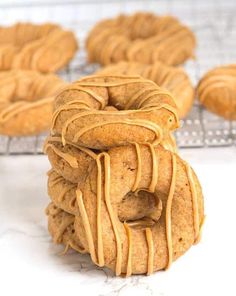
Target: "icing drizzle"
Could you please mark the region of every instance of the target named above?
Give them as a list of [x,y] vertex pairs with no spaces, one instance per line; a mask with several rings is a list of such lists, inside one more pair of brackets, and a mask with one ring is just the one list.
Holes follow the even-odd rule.
[[[100,266],[104,266],[105,262],[104,257],[101,216],[102,199],[104,191],[104,199],[111,223],[116,243],[116,275],[120,275],[122,267],[122,244],[119,232],[116,218],[114,214],[112,204],[110,198],[110,157],[107,152],[103,152],[97,155],[91,151],[93,159],[96,161],[97,169],[97,185],[96,200],[97,206],[96,210],[97,218],[97,249],[95,246],[90,223],[83,200],[82,190],[76,189],[76,197],[84,227],[89,249],[93,262]],[[124,222],[123,225],[127,237],[128,249],[126,267],[126,276],[132,275],[132,227],[145,227],[145,233],[148,253],[147,260],[147,274],[151,274],[154,269],[154,245],[152,231],[153,221],[149,221],[148,218],[137,221],[132,221],[128,223]],[[134,147],[137,157],[137,165],[135,179],[132,188],[133,193],[139,191],[139,185],[142,175],[141,145],[148,147],[152,163],[152,177],[149,185],[146,190],[150,192],[154,192],[158,185],[158,159],[153,144],[147,143],[142,144],[134,143]],[[170,266],[173,259],[173,252],[171,226],[171,211],[174,195],[176,183],[176,176],[177,162],[175,154],[170,153],[172,162],[172,173],[170,187],[166,203],[165,221],[166,225],[166,235],[168,259],[166,266],[166,270]],[[191,167],[185,162],[187,178],[189,182],[192,199],[193,209],[194,241],[198,242],[203,222],[199,226],[199,219],[197,193]],[[53,186],[64,179],[58,175],[50,184]],[[61,137],[50,137],[49,141],[61,141]],[[59,199],[63,199],[65,192],[63,191],[60,195]],[[81,147],[76,147],[85,151],[88,149]],[[104,185],[104,190],[101,189]]]

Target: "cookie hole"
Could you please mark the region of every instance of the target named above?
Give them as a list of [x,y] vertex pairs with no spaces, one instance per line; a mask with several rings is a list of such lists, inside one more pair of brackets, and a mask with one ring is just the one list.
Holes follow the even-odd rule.
[[184,241],[183,240],[182,236],[181,239],[180,237],[178,241],[180,242]]
[[76,203],[76,199],[74,198],[71,202],[71,204],[70,204],[72,208],[74,208]]
[[72,234],[76,233],[75,232],[75,229],[72,229]]
[[154,225],[159,219],[161,215],[162,211],[162,203],[160,199],[153,193],[148,192],[144,190],[140,190],[136,192],[128,192],[124,197],[118,206],[118,216],[121,222],[127,222],[130,224],[137,225],[139,224],[147,227]]

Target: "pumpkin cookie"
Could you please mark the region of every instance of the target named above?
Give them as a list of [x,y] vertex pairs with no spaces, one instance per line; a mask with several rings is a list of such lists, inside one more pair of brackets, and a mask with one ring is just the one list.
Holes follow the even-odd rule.
[[60,26],[48,23],[41,25],[36,25],[28,23],[18,23],[12,26],[0,28],[0,70],[19,69],[27,69],[36,70],[45,73],[50,72],[54,72],[64,67],[73,57],[78,47],[78,45],[74,35],[72,32],[63,30]]
[[160,62],[156,62],[150,65],[142,64],[135,62],[120,62],[116,64],[109,65],[97,71],[96,74],[127,75],[139,75],[145,78],[149,79],[153,81],[162,88],[167,90],[172,93],[178,108],[178,113],[181,118],[185,117],[191,109],[194,99],[194,89],[189,78],[184,69],[168,66]]
[[121,15],[113,19],[104,20],[98,23],[91,31],[87,39],[86,46],[88,53],[88,58],[89,62],[97,62],[103,65],[114,63],[124,60],[129,61],[133,61],[150,64],[160,61],[168,65],[176,65],[181,64],[193,56],[195,45],[196,44],[194,35],[190,29],[179,22],[176,18],[169,16],[159,16],[149,13],[137,13],[131,16],[125,15]]
[[174,146],[173,139],[170,135],[170,132],[179,126],[179,121],[176,106],[171,94],[157,86],[154,82],[145,79],[138,76],[103,76],[99,75],[81,79],[64,89],[57,97],[55,103],[55,112],[53,116],[51,133],[54,135],[61,135],[63,144],[70,142],[82,146],[94,149],[106,149],[115,146],[128,144],[132,142],[153,142],[158,143],[163,142],[163,146]]
[[211,70],[205,74],[199,83],[197,88],[197,92],[199,99],[200,103],[210,111],[229,120],[236,120],[236,65],[231,65],[221,66]]
[[34,135],[49,129],[52,116],[53,103],[54,98],[58,91],[65,87],[66,83],[57,76],[53,74],[48,74],[44,75],[35,71],[25,70],[12,70],[8,71],[0,72],[0,134],[12,136],[17,136]]

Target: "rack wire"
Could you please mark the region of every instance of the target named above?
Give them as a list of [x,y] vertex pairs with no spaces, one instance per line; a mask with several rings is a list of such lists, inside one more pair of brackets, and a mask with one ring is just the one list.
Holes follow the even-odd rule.
[[[151,11],[158,14],[171,14],[177,16],[181,21],[190,26],[196,35],[198,43],[195,60],[188,61],[184,66],[192,81],[195,86],[206,71],[218,65],[236,62],[236,52],[235,48],[236,42],[236,3],[234,0],[222,1],[196,1],[180,0],[174,1],[162,0],[156,1],[152,0],[146,1],[142,0],[124,1],[120,0],[106,1],[51,1],[50,5],[42,1],[35,1],[31,2],[15,0],[17,5],[9,6],[7,1],[5,4],[0,4],[0,16],[6,25],[19,21],[25,21],[36,22],[39,18],[41,23],[48,21],[59,23],[63,26],[73,30],[79,39],[81,48],[76,57],[68,67],[58,74],[68,81],[76,80],[82,76],[92,74],[100,66],[86,63],[86,53],[83,45],[87,33],[98,20],[108,17],[112,17],[120,13],[132,13],[136,11]],[[196,102],[187,118],[181,121],[181,127],[175,134],[178,146],[181,148],[235,146],[236,142],[236,122],[231,122],[223,119],[207,111]],[[33,137],[12,137],[0,136],[0,154],[38,154],[42,153],[42,146],[47,134],[43,134]]]

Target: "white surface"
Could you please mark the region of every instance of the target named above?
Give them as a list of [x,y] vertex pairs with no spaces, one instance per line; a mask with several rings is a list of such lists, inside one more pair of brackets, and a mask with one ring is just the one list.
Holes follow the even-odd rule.
[[1,182],[0,191],[0,279],[1,295],[51,295],[85,295],[138,295],[182,296],[209,295],[236,295],[235,280],[236,247],[235,228],[236,189],[235,185],[236,157],[236,149],[230,149],[186,150],[180,151],[182,157],[190,161],[196,171],[203,186],[207,218],[204,226],[202,240],[198,245],[191,248],[185,255],[175,262],[167,272],[159,272],[149,277],[145,276],[134,276],[127,279],[113,277],[106,271],[98,270],[90,261],[88,257],[71,252],[64,256],[59,256],[58,253],[62,248],[53,244],[48,234],[44,210],[49,200],[46,191],[46,171],[50,168],[46,156],[13,156],[0,158],[0,178]]

